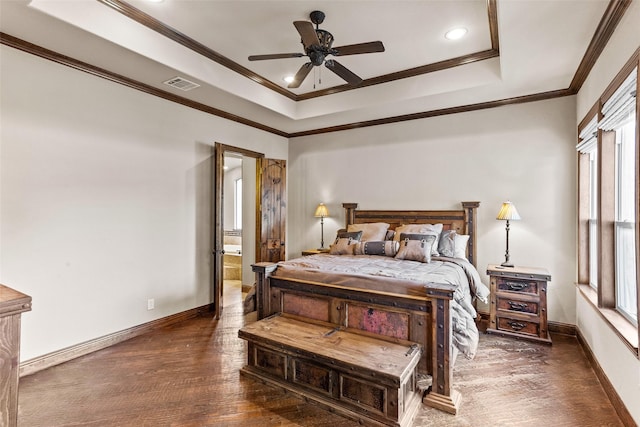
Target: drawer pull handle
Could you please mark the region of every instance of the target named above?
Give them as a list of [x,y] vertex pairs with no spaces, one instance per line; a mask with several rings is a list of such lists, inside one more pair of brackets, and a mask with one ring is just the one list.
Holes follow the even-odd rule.
[[405,354],[405,356],[411,356],[417,349],[418,351],[418,344],[412,344],[410,348],[409,348]]
[[518,331],[524,328],[526,325],[523,323],[512,321],[511,321],[507,324],[514,330]]
[[524,303],[520,303],[512,301],[508,301],[508,305],[509,304],[511,310],[520,311],[525,311],[525,310],[528,306],[528,304]]
[[325,337],[328,337],[332,335],[340,330],[340,328],[339,326],[329,331],[324,334]]
[[520,291],[526,288],[527,286],[527,284],[526,283],[514,282],[507,282],[505,283],[509,290]]

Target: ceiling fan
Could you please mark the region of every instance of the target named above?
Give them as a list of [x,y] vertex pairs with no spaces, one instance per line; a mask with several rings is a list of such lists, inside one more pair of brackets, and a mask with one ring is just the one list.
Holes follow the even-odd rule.
[[[301,57],[305,56],[309,57],[310,62],[303,64],[296,74],[293,81],[289,84],[287,88],[298,88],[314,66],[319,66],[324,62],[326,67],[351,85],[358,85],[363,81],[360,77],[333,59],[326,59],[328,55],[341,56],[380,52],[384,52],[385,48],[382,42],[378,41],[348,45],[332,48],[334,38],[331,33],[325,30],[319,29],[319,25],[324,21],[325,15],[322,11],[314,11],[310,13],[310,21],[297,21],[293,23],[301,37],[305,53],[291,53],[256,55],[249,56],[247,60],[252,61]],[[316,25],[315,30],[312,24]]]

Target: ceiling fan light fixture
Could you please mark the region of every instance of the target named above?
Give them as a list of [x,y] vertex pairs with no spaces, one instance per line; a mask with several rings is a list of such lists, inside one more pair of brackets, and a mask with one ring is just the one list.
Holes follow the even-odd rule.
[[313,11],[310,15],[311,21],[294,21],[293,24],[300,36],[305,53],[284,53],[253,55],[249,56],[247,61],[256,61],[276,59],[295,58],[307,56],[310,61],[303,64],[292,79],[288,84],[287,88],[298,88],[313,68],[324,64],[331,71],[351,85],[359,85],[363,79],[335,60],[326,57],[331,56],[345,56],[381,52],[385,51],[382,41],[376,41],[333,47],[334,38],[331,33],[317,27],[324,21],[325,15],[322,11]]
[[450,30],[445,33],[445,38],[449,40],[456,40],[460,39],[466,35],[468,31],[466,28],[462,27],[458,27]]

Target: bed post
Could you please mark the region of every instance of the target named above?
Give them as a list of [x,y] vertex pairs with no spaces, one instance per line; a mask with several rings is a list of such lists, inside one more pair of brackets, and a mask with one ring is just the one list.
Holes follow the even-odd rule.
[[356,203],[343,203],[343,207],[345,210],[345,229],[347,229],[349,225],[354,223],[355,221],[355,211],[357,208],[358,204]]
[[262,319],[270,314],[270,295],[268,283],[268,278],[277,267],[277,263],[261,262],[252,265],[252,269],[256,276],[256,307],[258,320]]
[[468,244],[468,259],[477,269],[477,209],[481,203],[477,201],[470,201],[468,202],[462,202],[462,206],[465,212],[465,234],[472,236],[470,237]]
[[453,292],[442,291],[427,287],[427,294],[430,298],[431,304],[431,314],[432,334],[431,340],[432,354],[432,376],[433,380],[431,392],[424,397],[423,401],[425,405],[456,415],[459,409],[461,400],[461,394],[452,388],[453,378],[453,345],[451,341],[452,333],[452,313],[450,309],[450,302],[453,297]]

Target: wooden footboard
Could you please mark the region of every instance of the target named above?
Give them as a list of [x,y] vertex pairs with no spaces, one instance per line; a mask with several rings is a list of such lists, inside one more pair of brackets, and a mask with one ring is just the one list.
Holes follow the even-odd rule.
[[276,313],[286,313],[300,318],[328,322],[350,332],[373,336],[380,339],[395,342],[406,341],[420,343],[425,350],[418,366],[418,371],[432,376],[432,390],[424,399],[424,404],[455,414],[459,405],[460,395],[452,389],[452,370],[451,321],[450,302],[453,297],[453,286],[438,284],[426,286],[426,296],[413,296],[374,291],[342,286],[271,276],[277,265],[272,263],[258,263],[253,266],[257,281],[257,301],[258,320]]

